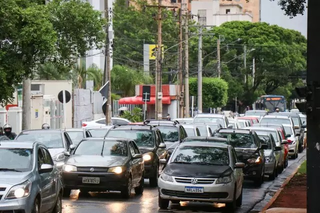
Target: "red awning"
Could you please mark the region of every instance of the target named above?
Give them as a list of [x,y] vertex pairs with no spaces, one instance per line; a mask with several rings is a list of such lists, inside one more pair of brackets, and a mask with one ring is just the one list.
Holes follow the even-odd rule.
[[[140,96],[136,96],[132,97],[128,97],[122,98],[119,100],[119,104],[126,104],[141,105],[145,103],[142,101],[142,97]],[[170,104],[171,102],[171,101],[170,97],[162,97],[162,104]],[[151,97],[151,98],[150,102],[147,102],[147,104],[155,104],[155,97]]]

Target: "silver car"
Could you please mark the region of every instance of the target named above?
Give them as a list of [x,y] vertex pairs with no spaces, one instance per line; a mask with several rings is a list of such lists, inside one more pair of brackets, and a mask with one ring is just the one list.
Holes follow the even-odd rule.
[[62,199],[63,189],[60,174],[53,161],[49,152],[45,146],[36,142],[6,142],[0,141],[0,212],[13,212],[36,213],[40,213],[49,212],[58,213],[62,212]]

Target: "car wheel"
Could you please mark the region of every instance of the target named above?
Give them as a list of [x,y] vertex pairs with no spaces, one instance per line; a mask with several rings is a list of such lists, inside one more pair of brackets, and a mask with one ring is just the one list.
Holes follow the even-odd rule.
[[298,148],[300,154],[301,153],[303,152],[303,144],[301,142],[299,145],[299,150]]
[[236,185],[235,187],[233,199],[233,201],[229,203],[226,203],[226,207],[229,213],[230,212],[234,212],[236,210],[237,206],[236,191]]
[[59,193],[55,206],[52,213],[62,213],[62,198],[61,193]]
[[169,200],[165,199],[162,199],[159,194],[158,199],[158,204],[160,209],[167,209],[169,205]]
[[69,197],[71,193],[71,189],[69,188],[64,188],[63,195],[65,197]]
[[154,171],[154,176],[150,178],[149,177],[149,182],[151,187],[157,187],[158,185],[158,180],[159,170],[159,166],[157,166],[156,169],[155,173]]
[[277,174],[276,175],[277,171],[276,173],[277,169],[276,167],[275,167],[272,174],[269,175],[269,180],[274,180],[276,178]]
[[144,190],[144,179],[142,175],[140,182],[139,180],[139,186],[134,189],[135,190],[135,194],[138,195],[142,195]]
[[298,157],[298,152],[296,152],[294,156],[294,159],[297,159]]
[[284,168],[287,168],[288,164],[288,157],[287,157],[284,164]]
[[236,201],[236,205],[237,207],[241,207],[242,203],[243,194],[243,190],[241,187],[241,193],[239,197],[238,197]]
[[264,181],[264,173],[262,173],[260,177],[255,179],[254,182],[255,185],[259,187],[261,186]]
[[121,192],[121,195],[122,197],[127,199],[128,198],[131,196],[132,186],[132,179],[133,178],[129,177],[127,185]]
[[31,212],[34,213],[40,213],[40,203],[38,198],[36,198],[34,202],[33,207]]

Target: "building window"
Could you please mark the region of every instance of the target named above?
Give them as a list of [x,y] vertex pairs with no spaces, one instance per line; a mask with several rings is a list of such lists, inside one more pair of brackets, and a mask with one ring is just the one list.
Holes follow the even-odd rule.
[[40,91],[40,84],[31,84],[31,91]]
[[199,24],[204,25],[206,25],[206,10],[198,10],[198,20]]
[[230,9],[226,9],[226,14],[229,14],[230,13]]

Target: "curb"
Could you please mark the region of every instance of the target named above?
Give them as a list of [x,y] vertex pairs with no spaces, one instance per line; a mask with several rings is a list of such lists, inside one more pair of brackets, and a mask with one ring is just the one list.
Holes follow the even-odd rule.
[[299,169],[301,165],[298,167],[297,167],[295,171],[289,176],[288,176],[279,189],[271,199],[266,205],[260,212],[261,213],[266,213],[266,212],[268,209],[275,201],[283,190],[284,188],[290,181],[295,175]]

